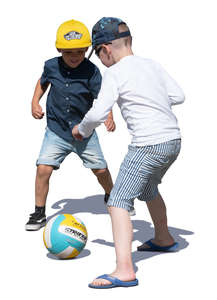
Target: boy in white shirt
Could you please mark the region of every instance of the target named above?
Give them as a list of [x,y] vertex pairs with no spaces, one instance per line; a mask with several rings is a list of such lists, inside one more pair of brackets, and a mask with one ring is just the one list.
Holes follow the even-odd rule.
[[103,64],[109,68],[104,75],[100,92],[97,99],[80,124],[75,126],[72,132],[74,137],[81,140],[90,135],[95,128],[105,121],[114,104],[117,102],[132,138],[128,153],[120,167],[119,173],[107,204],[111,218],[117,265],[113,274],[100,276],[91,283],[88,287],[97,288],[126,287],[138,285],[133,266],[131,252],[133,230],[131,221],[128,213],[132,208],[135,197],[146,202],[155,227],[155,237],[138,247],[138,251],[176,251],[178,244],[174,240],[168,230],[165,204],[158,190],[158,185],[168,169],[176,159],[180,151],[181,137],[176,118],[170,106],[184,102],[184,95],[181,89],[177,84],[159,64],[151,60],[134,56],[131,48],[132,38],[128,27],[122,20],[115,18],[102,18],[93,26],[92,37],[93,49]]

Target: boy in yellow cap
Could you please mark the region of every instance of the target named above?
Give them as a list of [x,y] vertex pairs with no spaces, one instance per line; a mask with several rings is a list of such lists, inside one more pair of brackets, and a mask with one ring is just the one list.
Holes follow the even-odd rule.
[[[72,129],[77,123],[81,122],[84,116],[92,106],[94,100],[97,96],[101,86],[101,75],[99,69],[91,62],[85,58],[85,54],[88,48],[91,44],[91,40],[89,32],[86,26],[80,22],[75,20],[71,20],[61,24],[57,31],[56,46],[57,50],[61,53],[61,56],[50,59],[45,62],[43,73],[36,86],[32,101],[32,114],[35,119],[42,119],[44,115],[42,108],[38,103],[50,84],[46,106],[47,126],[41,150],[38,159],[36,163],[37,167],[35,186],[35,212],[31,214],[27,223],[24,229],[32,231],[37,230],[44,226],[46,222],[45,208],[47,195],[49,188],[49,180],[53,170],[57,170],[67,155],[72,152],[76,153],[81,159],[85,167],[92,170],[105,192],[105,202],[107,201],[113,185],[111,176],[101,150],[97,135],[95,131],[86,139],[81,143],[75,140],[72,135]],[[115,131],[115,125],[111,111],[105,123],[107,131]]]

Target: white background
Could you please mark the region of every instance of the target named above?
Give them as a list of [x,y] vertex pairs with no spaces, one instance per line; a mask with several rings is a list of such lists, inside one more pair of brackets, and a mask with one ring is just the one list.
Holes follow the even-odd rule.
[[[118,1],[65,1],[8,1],[1,5],[1,36],[1,165],[1,272],[2,276],[0,294],[6,299],[63,299],[67,298],[108,299],[121,296],[125,298],[140,297],[144,299],[195,299],[199,298],[215,299],[215,277],[211,274],[216,264],[216,191],[216,94],[217,62],[216,31],[217,27],[215,1],[186,0]],[[88,289],[87,284],[96,276],[114,271],[115,257],[111,229],[109,216],[105,214],[102,202],[103,191],[90,171],[84,168],[78,158],[74,155],[69,156],[58,171],[54,173],[51,180],[46,215],[51,216],[62,211],[73,213],[83,220],[87,227],[89,236],[86,248],[79,258],[67,261],[54,260],[48,253],[42,242],[42,230],[37,232],[25,232],[24,226],[34,208],[35,161],[39,152],[47,120],[36,120],[32,118],[30,107],[34,87],[41,74],[44,61],[58,55],[54,46],[57,27],[63,22],[72,18],[84,22],[90,29],[103,16],[120,17],[128,23],[133,36],[133,53],[159,61],[182,87],[186,95],[186,102],[174,109],[180,125],[183,139],[182,150],[177,161],[167,174],[160,189],[167,205],[170,230],[182,246],[177,254],[154,254],[136,253],[136,247],[141,243],[154,235],[146,205],[135,200],[137,215],[133,217],[135,236],[133,243],[133,259],[140,285],[130,289],[121,288],[103,291]],[[114,116],[117,126],[116,133],[107,133],[103,125],[97,129],[103,150],[114,180],[121,162],[126,152],[130,139],[118,108],[114,106]],[[99,61],[93,56],[92,60],[104,71]],[[40,101],[45,109],[46,96]],[[60,201],[60,206],[54,204]]]

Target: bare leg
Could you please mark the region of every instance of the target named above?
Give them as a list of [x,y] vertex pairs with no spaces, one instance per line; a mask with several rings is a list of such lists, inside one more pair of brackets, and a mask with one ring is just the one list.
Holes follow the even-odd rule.
[[[148,208],[152,219],[154,224],[155,232],[155,236],[152,240],[153,243],[160,246],[168,246],[173,244],[174,243],[174,239],[173,238],[169,232],[167,222],[166,207],[164,202],[160,194],[158,194],[156,198],[153,200],[146,202]],[[148,248],[149,246],[144,243],[144,244],[139,247],[145,248],[144,247]]]
[[105,193],[110,194],[111,191],[113,187],[113,184],[111,176],[109,171],[106,167],[105,169],[92,169],[92,171],[96,176],[98,181],[102,187],[104,189]]
[[[130,281],[135,279],[135,273],[133,267],[131,251],[132,245],[132,237],[133,235],[132,224],[127,210],[120,208],[113,207],[109,207],[108,209],[111,217],[112,225],[113,237],[115,245],[116,257],[116,268],[114,272],[110,274],[112,276],[124,281]],[[107,285],[111,283],[107,280],[101,279],[96,279],[91,284],[98,285]]]
[[53,167],[48,165],[39,165],[37,168],[36,178],[35,183],[35,204],[40,207],[45,206],[46,202],[46,200],[49,188],[49,180],[53,170]]

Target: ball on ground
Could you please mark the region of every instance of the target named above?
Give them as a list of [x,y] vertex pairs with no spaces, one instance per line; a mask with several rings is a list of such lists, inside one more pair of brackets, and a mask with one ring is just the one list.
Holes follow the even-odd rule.
[[44,243],[49,252],[62,259],[72,258],[77,256],[81,252],[85,246],[87,241],[87,230],[83,222],[78,218],[70,214],[61,214],[56,216],[55,216],[48,221],[44,229],[43,236]]

